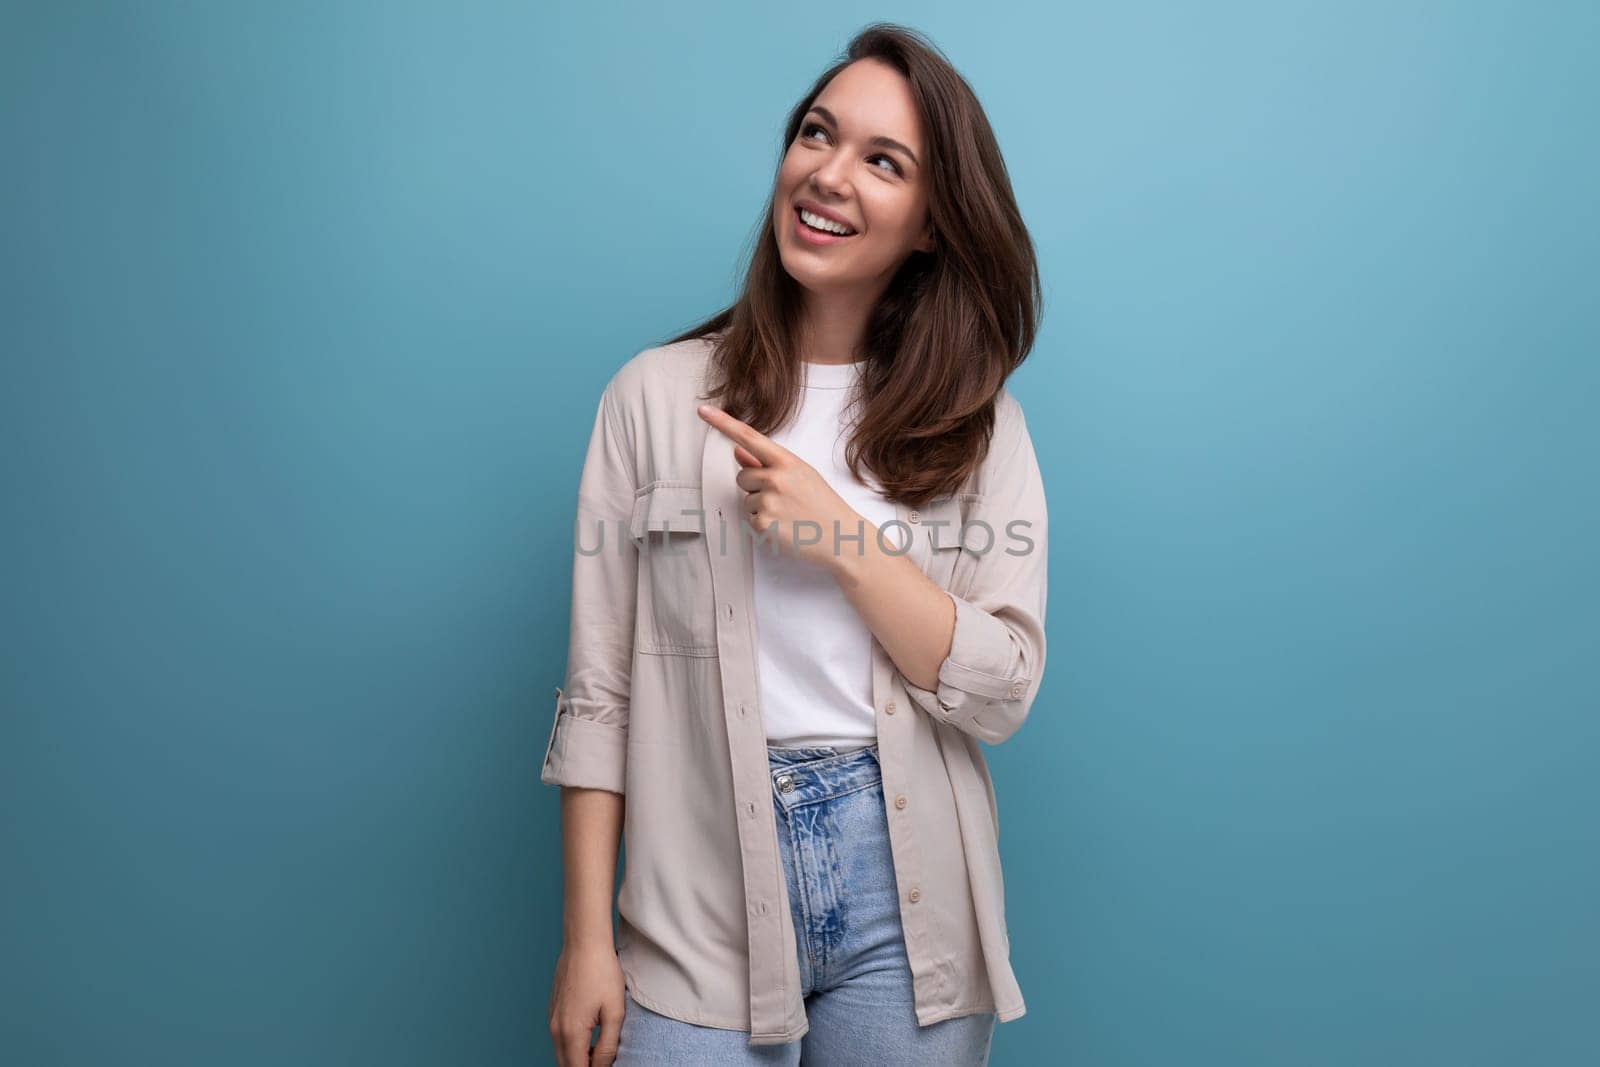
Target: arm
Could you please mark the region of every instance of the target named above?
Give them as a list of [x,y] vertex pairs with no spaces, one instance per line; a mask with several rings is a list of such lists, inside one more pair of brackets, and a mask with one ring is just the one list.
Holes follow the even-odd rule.
[[555,715],[541,771],[541,782],[561,786],[564,875],[564,929],[568,943],[597,944],[610,950],[612,935],[611,908],[624,799],[638,549],[625,534],[634,497],[634,464],[616,424],[614,381],[602,396],[592,428],[579,485],[573,561],[570,629],[565,686],[556,690]]
[[[1016,733],[1030,710],[1044,671],[1048,528],[1046,502],[1038,462],[1019,405],[1006,393],[996,435],[978,481],[984,501],[973,519],[985,521],[994,538],[988,551],[980,555],[964,597],[938,587],[908,557],[887,555],[877,550],[876,530],[868,529],[865,554],[843,553],[836,558],[840,585],[902,674],[909,697],[935,719],[995,745]],[[980,526],[969,534],[968,543],[980,547],[988,539]]]
[[549,1014],[551,1035],[561,1067],[574,1067],[591,1062],[589,1043],[592,1026],[602,1026],[592,1062],[608,1064],[616,1049],[624,1005],[624,981],[613,943],[612,912],[617,861],[625,810],[626,763],[638,549],[626,535],[636,484],[634,462],[621,431],[613,379],[603,394],[593,424],[579,484],[573,560],[570,630],[565,685],[557,689],[555,713],[541,770],[541,782],[561,786],[563,857],[563,944],[552,986]]

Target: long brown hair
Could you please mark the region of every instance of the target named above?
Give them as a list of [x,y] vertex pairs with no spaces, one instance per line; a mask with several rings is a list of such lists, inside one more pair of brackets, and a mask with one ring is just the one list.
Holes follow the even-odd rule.
[[[845,455],[857,479],[862,462],[874,473],[885,496],[914,507],[951,494],[984,458],[993,432],[996,395],[1035,343],[1042,293],[1033,244],[1023,223],[995,136],[975,93],[938,49],[916,30],[880,21],[864,28],[789,114],[779,155],[792,143],[810,106],[832,78],[851,63],[870,58],[888,62],[906,77],[925,130],[930,216],[936,241],[933,253],[913,252],[900,268],[868,321],[859,414]],[[773,229],[773,197],[769,197],[739,298],[730,307],[662,344],[703,337],[714,340],[708,399],[765,434],[784,424],[799,403],[803,381],[795,346],[800,305],[798,285],[782,266]]]

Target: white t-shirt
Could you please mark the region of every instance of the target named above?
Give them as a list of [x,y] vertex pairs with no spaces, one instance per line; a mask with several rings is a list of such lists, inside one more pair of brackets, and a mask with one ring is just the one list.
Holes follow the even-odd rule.
[[[758,690],[768,745],[791,747],[831,745],[848,750],[876,741],[876,722],[872,694],[872,634],[826,568],[776,552],[764,539],[753,538],[755,607],[758,641]],[[843,461],[855,385],[866,360],[845,364],[802,363],[805,384],[800,409],[787,426],[766,435],[807,461],[855,511],[879,528],[895,518],[894,504],[883,497],[868,471],[869,485],[854,479]],[[887,544],[903,546],[905,531],[894,525],[882,531]],[[823,543],[833,546],[832,530],[822,530]],[[839,551],[856,552],[855,542],[845,541]],[[840,536],[854,536],[854,527],[844,527]]]

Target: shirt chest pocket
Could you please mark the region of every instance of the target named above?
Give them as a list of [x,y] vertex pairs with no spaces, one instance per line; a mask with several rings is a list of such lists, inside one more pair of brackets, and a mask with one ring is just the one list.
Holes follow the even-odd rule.
[[636,495],[630,517],[630,535],[639,547],[638,605],[635,637],[639,650],[656,654],[715,655],[717,650],[709,546],[700,484],[680,481],[658,481],[641,488]]
[[[969,588],[981,554],[989,537],[982,522],[977,517],[982,496],[975,493],[963,493],[926,504],[917,514],[928,544],[926,572],[935,583],[958,596],[964,596]],[[963,523],[968,523],[963,537]]]

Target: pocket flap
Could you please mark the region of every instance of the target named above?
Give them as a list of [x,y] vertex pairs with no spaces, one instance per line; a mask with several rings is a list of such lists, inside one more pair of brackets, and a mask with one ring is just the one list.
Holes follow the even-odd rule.
[[936,551],[956,550],[961,547],[962,502],[957,495],[930,502],[919,509],[919,519],[925,531],[930,547]]
[[676,482],[656,482],[641,489],[635,498],[630,519],[630,535],[636,539],[643,539],[649,531],[699,535],[704,533],[705,518],[701,487],[698,483]]

